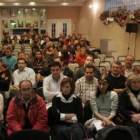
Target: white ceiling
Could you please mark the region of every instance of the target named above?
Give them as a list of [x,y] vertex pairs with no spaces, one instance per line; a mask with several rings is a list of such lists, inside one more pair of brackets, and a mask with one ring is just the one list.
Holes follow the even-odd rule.
[[[7,6],[82,6],[86,0],[31,0],[33,1],[25,0],[0,0],[0,7]],[[35,4],[31,5],[30,2],[35,2]]]

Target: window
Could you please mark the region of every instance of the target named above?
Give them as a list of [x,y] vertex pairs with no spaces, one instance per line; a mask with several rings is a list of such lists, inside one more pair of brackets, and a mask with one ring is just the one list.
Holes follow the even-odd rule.
[[55,36],[56,36],[56,24],[54,23],[52,23],[52,27],[51,28],[52,32],[50,33],[52,33],[52,37]]
[[116,10],[120,7],[126,6],[124,7],[128,8],[126,9],[132,11],[139,9],[140,9],[140,0],[106,0],[105,9],[106,10],[112,10],[110,11]]

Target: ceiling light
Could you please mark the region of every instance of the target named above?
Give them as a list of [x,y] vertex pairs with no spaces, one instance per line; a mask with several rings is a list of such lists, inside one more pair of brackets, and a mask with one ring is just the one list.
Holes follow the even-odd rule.
[[94,6],[91,4],[90,3],[89,8],[92,8]]
[[62,3],[63,7],[64,6],[68,5],[68,3]]
[[30,5],[35,5],[35,2],[30,2]]
[[0,6],[4,5],[4,3],[0,3]]
[[14,3],[14,5],[19,6],[17,5],[21,5],[18,3]]

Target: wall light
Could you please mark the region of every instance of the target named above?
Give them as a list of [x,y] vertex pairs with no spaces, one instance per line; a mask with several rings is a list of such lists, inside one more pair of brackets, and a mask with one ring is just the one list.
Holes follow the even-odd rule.
[[93,4],[91,4],[90,3],[89,8],[92,8],[93,6]]
[[14,3],[14,5],[19,6],[17,5],[21,5],[18,3]]
[[35,2],[31,2],[28,4],[32,5],[35,5]]
[[62,3],[63,6],[67,6],[69,4],[67,3]]
[[0,6],[4,5],[4,3],[0,3]]

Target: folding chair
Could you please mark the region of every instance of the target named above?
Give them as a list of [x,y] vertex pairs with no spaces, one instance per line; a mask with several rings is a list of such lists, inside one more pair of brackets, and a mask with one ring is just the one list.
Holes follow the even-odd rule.
[[73,72],[74,73],[76,67],[79,67],[79,64],[77,63],[69,63],[68,66]]
[[116,59],[112,56],[105,56],[104,59],[104,61],[110,61],[111,65],[115,60]]

